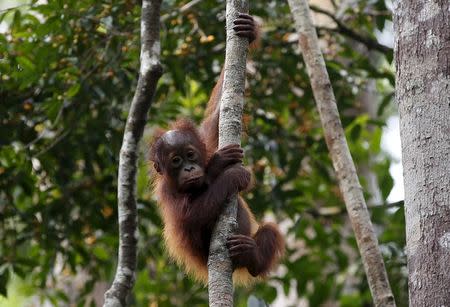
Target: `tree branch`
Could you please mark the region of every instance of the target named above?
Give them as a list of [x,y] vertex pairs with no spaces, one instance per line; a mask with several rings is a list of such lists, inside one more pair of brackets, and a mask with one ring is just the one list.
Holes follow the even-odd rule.
[[349,28],[336,17],[335,15],[328,11],[323,9],[316,6],[310,5],[310,9],[318,13],[323,14],[331,18],[336,24],[337,28],[333,29],[329,28],[322,28],[327,30],[336,32],[346,36],[365,45],[368,49],[372,50],[376,50],[382,53],[388,53],[392,52],[392,48],[386,46],[379,43],[375,40],[368,37],[362,35],[356,32]]
[[[248,12],[248,4],[246,0],[227,0],[226,9],[226,21],[227,37],[223,89],[220,108],[219,131],[219,148],[229,144],[235,143],[240,144],[242,109],[243,111],[243,99],[245,87],[246,55],[247,57],[248,39],[236,36],[233,30],[233,21],[237,17],[239,12]],[[233,307],[233,298],[232,265],[226,246],[226,241],[230,234],[236,229],[237,203],[237,197],[233,196],[224,206],[224,210],[219,218],[212,234],[208,262],[209,306],[215,307],[220,306]]]
[[112,286],[105,294],[105,301],[104,306],[111,307],[125,306],[127,297],[134,285],[137,253],[137,245],[138,235],[136,201],[136,180],[138,153],[138,147],[147,119],[147,114],[152,102],[156,89],[157,83],[162,74],[162,68],[159,61],[160,55],[160,43],[159,39],[160,25],[160,10],[161,0],[143,0],[141,18],[141,39],[140,72],[137,87],[130,108],[125,128],[122,146],[120,152],[120,156],[118,180],[118,197],[119,243],[118,264],[115,277]]
[[[307,208],[304,212],[311,215],[313,217],[329,217],[341,215],[346,213],[344,208],[338,207],[323,207],[319,208]],[[404,201],[402,200],[403,201],[399,201],[391,203],[386,203],[379,205],[369,205],[368,208],[370,210],[378,209],[382,209],[387,210],[393,208],[399,208],[404,206]]]
[[314,96],[321,119],[326,141],[341,190],[355,235],[362,258],[370,289],[376,306],[395,306],[394,298],[390,287],[382,257],[379,248],[377,238],[374,232],[359,180],[357,176],[355,166],[351,156],[340,119],[332,87],[318,42],[317,34],[312,22],[307,0],[288,0],[299,36],[299,43],[310,78]]
[[193,0],[189,2],[188,2],[178,9],[175,10],[170,13],[166,14],[161,17],[161,21],[163,22],[170,18],[172,18],[180,14],[186,14],[186,13],[191,11],[195,5],[196,5],[203,1],[201,0]]

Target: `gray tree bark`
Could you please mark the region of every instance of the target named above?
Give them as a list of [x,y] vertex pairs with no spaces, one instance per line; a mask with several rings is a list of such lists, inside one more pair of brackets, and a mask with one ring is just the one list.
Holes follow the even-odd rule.
[[[227,35],[223,90],[221,100],[219,126],[219,148],[233,143],[240,144],[242,112],[243,108],[245,84],[246,60],[248,45],[248,40],[235,35],[233,28],[233,23],[239,12],[248,13],[248,2],[245,0],[227,0],[226,9],[226,25]],[[237,197],[233,196],[224,206],[224,210],[218,220],[213,232],[210,245],[210,249],[208,261],[208,277],[209,305],[216,307],[220,306],[229,307],[233,306],[233,297],[232,266],[226,246],[226,241],[237,225],[236,219],[237,213]]]
[[152,102],[156,89],[157,82],[162,74],[162,68],[159,61],[160,56],[159,25],[161,0],[143,0],[141,18],[141,41],[140,70],[138,82],[127,119],[120,155],[118,182],[118,197],[119,243],[118,264],[115,277],[112,286],[105,294],[105,307],[115,307],[126,306],[126,299],[134,285],[137,253],[137,245],[138,235],[136,201],[136,180],[138,153],[138,147],[147,119],[147,114]]
[[288,0],[294,18],[296,27],[299,34],[299,43],[305,62],[324,131],[326,142],[329,149],[340,187],[355,235],[360,252],[375,306],[395,306],[394,298],[388,280],[384,264],[366,205],[362,190],[348,146],[340,119],[334,95],[323,57],[318,44],[317,34],[312,22],[308,4],[306,0]]
[[394,21],[395,43],[394,52],[396,68],[396,98],[399,110],[404,176],[407,255],[408,261],[410,306],[450,306],[450,87],[450,2],[446,0],[427,1],[423,0],[403,0],[395,2],[394,13]]

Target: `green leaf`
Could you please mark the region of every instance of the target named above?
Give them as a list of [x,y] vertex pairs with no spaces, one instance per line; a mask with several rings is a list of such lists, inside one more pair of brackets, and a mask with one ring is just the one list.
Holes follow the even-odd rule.
[[389,103],[393,100],[394,96],[394,93],[392,92],[384,97],[381,102],[378,108],[377,112],[377,116],[379,116],[383,115],[384,112]]
[[8,269],[4,269],[0,274],[0,295],[7,297],[7,287],[9,279],[9,276],[10,274]]
[[70,87],[66,93],[66,94],[69,98],[73,97],[79,92],[80,88],[80,84],[78,83]]
[[373,153],[379,153],[381,145],[382,130],[380,127],[376,127],[373,132],[371,136],[369,147],[369,150]]
[[102,260],[107,260],[110,256],[106,250],[103,247],[97,246],[95,248],[94,246],[93,252],[96,257]]
[[54,123],[62,106],[62,100],[59,100],[55,99],[53,100],[52,100],[45,102],[44,107],[44,109],[48,117],[52,123]]
[[102,25],[99,25],[96,29],[97,32],[102,34],[106,34],[107,32],[107,27],[106,29],[105,25],[101,24]]
[[29,59],[27,57],[21,56],[22,57],[17,57],[16,59],[18,63],[24,70],[33,71],[35,70],[35,64]]

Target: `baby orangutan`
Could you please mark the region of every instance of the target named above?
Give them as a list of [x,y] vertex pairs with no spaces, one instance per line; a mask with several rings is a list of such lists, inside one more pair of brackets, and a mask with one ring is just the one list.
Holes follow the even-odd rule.
[[[223,79],[223,71],[213,91],[207,107],[206,118],[198,129],[188,120],[180,120],[174,123],[168,131],[162,132],[157,136],[151,146],[150,157],[158,174],[155,183],[155,189],[164,225],[164,238],[170,255],[192,275],[200,281],[207,282],[207,263],[212,230],[227,199],[231,196],[249,187],[251,174],[242,165],[243,151],[238,144],[229,145],[217,150],[219,108]],[[247,283],[253,277],[266,275],[278,262],[284,251],[284,241],[276,226],[272,224],[258,225],[247,204],[239,196],[237,216],[238,227],[235,234],[228,239],[227,244],[235,272],[233,278],[238,283]],[[252,42],[256,37],[256,28],[252,17],[241,13],[236,20],[234,29],[239,36],[246,37]]]

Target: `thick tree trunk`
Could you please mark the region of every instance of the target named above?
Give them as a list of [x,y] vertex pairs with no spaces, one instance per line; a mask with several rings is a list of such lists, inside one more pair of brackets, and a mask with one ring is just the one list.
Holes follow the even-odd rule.
[[404,0],[395,2],[394,13],[396,80],[396,99],[399,107],[405,191],[405,205],[407,252],[408,262],[410,306],[450,306],[450,87],[450,2],[446,0],[427,1],[423,0]]
[[375,306],[396,306],[389,283],[381,254],[379,250],[377,239],[372,226],[362,190],[348,146],[340,119],[333,91],[322,54],[319,47],[317,35],[312,22],[307,0],[288,0],[299,36],[299,43],[310,78],[314,96],[319,112],[327,144],[338,180],[341,192],[343,196],[355,235],[360,252]]
[[[248,40],[235,35],[233,28],[233,22],[240,12],[244,13],[248,12],[248,4],[246,0],[227,0],[226,11],[226,21],[227,37],[223,89],[220,108],[219,131],[219,148],[229,144],[235,143],[240,144],[241,128],[241,122],[244,98],[246,64],[246,60],[248,45]],[[232,266],[226,246],[226,240],[235,228],[236,224],[237,206],[237,197],[234,197],[225,204],[224,211],[219,218],[212,235],[208,263],[208,279],[209,301],[210,306],[218,306],[229,307],[233,306],[233,297]]]
[[119,242],[118,264],[115,277],[110,289],[105,294],[105,307],[115,307],[126,306],[126,299],[134,285],[137,253],[137,245],[138,235],[136,201],[136,182],[138,147],[147,119],[147,114],[152,102],[158,80],[162,74],[162,68],[159,62],[160,53],[159,26],[161,0],[143,0],[141,18],[141,39],[140,70],[138,82],[127,119],[120,155],[118,182],[118,200]]

